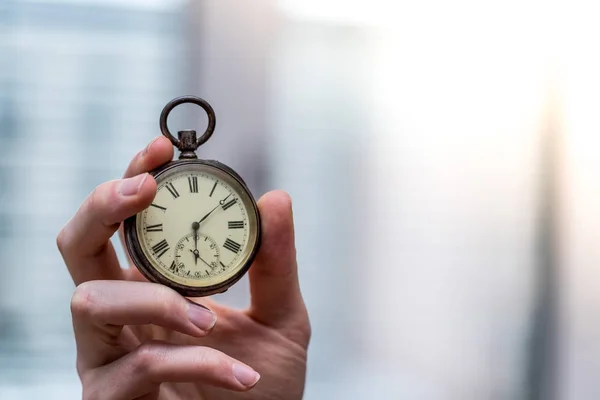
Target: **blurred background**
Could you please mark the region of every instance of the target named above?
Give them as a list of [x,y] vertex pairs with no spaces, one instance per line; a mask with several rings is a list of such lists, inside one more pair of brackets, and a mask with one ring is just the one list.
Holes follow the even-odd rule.
[[[287,190],[293,196],[301,283],[313,325],[305,399],[597,399],[600,395],[600,272],[600,247],[594,242],[600,231],[600,74],[598,14],[590,1],[458,1],[227,0],[0,0],[0,400],[80,398],[69,309],[73,286],[54,243],[56,235],[91,190],[104,181],[120,177],[131,157],[159,132],[158,117],[165,102],[185,93],[207,98],[217,112],[217,131],[201,152],[240,171],[257,197],[274,187]],[[171,127],[204,129],[206,118],[196,108],[178,107],[171,119]],[[219,299],[234,306],[248,303],[246,279]]]

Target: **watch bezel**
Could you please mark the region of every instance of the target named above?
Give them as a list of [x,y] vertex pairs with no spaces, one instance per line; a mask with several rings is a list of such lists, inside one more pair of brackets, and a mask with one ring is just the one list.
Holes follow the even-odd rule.
[[260,248],[262,232],[260,216],[256,202],[251,192],[245,182],[233,169],[222,163],[212,160],[191,159],[172,161],[150,172],[153,177],[158,178],[162,175],[174,169],[180,168],[190,164],[199,164],[209,166],[217,169],[231,177],[247,194],[253,209],[247,211],[254,213],[257,226],[256,240],[244,265],[231,277],[217,284],[204,287],[188,286],[172,280],[161,273],[155,267],[147,258],[142,248],[137,231],[137,219],[144,210],[126,219],[123,226],[126,249],[134,265],[148,281],[161,284],[171,288],[184,296],[193,297],[203,297],[221,293],[239,281],[249,270]]

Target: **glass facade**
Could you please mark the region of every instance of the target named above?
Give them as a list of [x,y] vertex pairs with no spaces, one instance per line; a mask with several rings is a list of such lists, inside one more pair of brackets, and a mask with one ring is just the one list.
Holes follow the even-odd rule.
[[[181,9],[159,9],[77,3],[10,1],[0,2],[0,168],[0,265],[3,270],[0,280],[0,397],[14,385],[32,387],[54,381],[58,373],[74,385],[78,385],[73,366],[75,357],[68,303],[74,287],[55,245],[55,236],[91,190],[104,181],[119,177],[136,151],[158,133],[158,116],[166,101],[179,94],[182,81],[181,67],[173,61],[182,58]],[[33,398],[31,393],[23,398]]]

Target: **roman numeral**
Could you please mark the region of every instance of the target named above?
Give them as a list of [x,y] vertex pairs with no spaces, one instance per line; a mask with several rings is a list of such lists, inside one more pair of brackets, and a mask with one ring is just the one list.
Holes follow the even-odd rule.
[[234,241],[228,238],[227,238],[223,246],[225,248],[235,253],[237,253],[240,251],[241,245]]
[[223,210],[226,210],[231,207],[235,204],[236,204],[237,200],[238,199],[234,198],[227,203],[222,206]]
[[164,239],[153,246],[152,245],[152,250],[157,256],[159,258],[163,255],[169,250],[169,246],[165,239]]
[[173,183],[172,182],[168,182],[165,186],[175,199],[179,197],[179,193],[178,192],[173,185]]
[[195,175],[194,177],[188,177],[188,181],[190,190],[190,193],[198,193],[198,179]]
[[225,268],[226,270],[226,265],[224,264],[222,264],[224,263],[220,261],[220,263],[224,270]]
[[217,186],[217,183],[219,182],[215,181],[214,185],[210,193],[209,197],[213,197],[212,196]]
[[175,261],[173,261],[169,268],[169,269],[174,272],[178,269],[177,268]]
[[164,211],[168,210],[166,208],[153,203],[150,205],[154,207],[162,210]]
[[146,226],[146,232],[162,232],[163,230],[163,225],[161,224],[155,224],[157,225],[152,225]]
[[229,221],[228,224],[228,228],[231,229],[243,229],[244,225],[244,222],[242,221]]

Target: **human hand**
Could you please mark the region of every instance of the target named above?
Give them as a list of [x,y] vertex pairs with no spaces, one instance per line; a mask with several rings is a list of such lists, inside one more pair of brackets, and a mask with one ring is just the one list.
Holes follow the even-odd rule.
[[207,298],[187,299],[167,287],[146,281],[135,267],[122,269],[109,239],[120,227],[124,219],[148,207],[152,201],[156,190],[155,180],[147,172],[173,159],[173,147],[165,137],[159,137],[133,159],[125,174],[125,179],[107,182],[97,187],[57,236],[57,245],[77,287],[71,301],[71,306],[77,350],[77,369],[82,383],[84,399],[201,399],[206,400],[229,399],[302,399],[305,380],[307,349],[310,337],[310,325],[298,283],[291,201],[286,193],[278,191],[267,193],[258,202],[262,223],[262,242],[260,250],[249,272],[251,304],[247,310],[232,309]]

